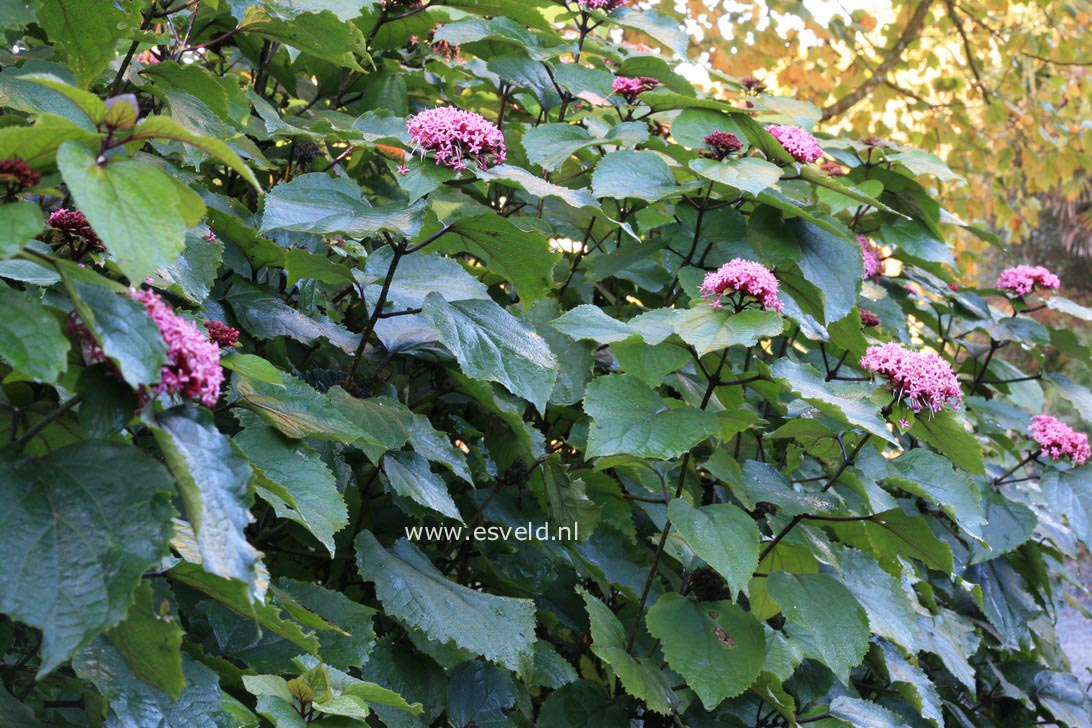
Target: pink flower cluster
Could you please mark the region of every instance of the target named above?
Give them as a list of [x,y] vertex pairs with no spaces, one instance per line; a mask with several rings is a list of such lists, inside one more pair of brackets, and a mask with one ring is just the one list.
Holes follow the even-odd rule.
[[822,157],[824,153],[816,138],[802,128],[790,125],[773,125],[767,128],[770,133],[796,161],[804,163],[811,163]]
[[737,258],[723,265],[717,271],[707,272],[699,291],[714,309],[723,307],[722,296],[739,293],[757,299],[764,309],[781,312],[784,304],[778,299],[779,282],[772,272],[762,264]]
[[636,100],[638,95],[642,93],[653,89],[661,83],[656,79],[651,77],[630,77],[620,76],[615,78],[612,84],[612,90],[622,96],[628,104],[633,104]]
[[1019,265],[1005,270],[997,278],[996,287],[1009,292],[1017,296],[1024,296],[1036,288],[1051,289],[1058,289],[1060,285],[1060,279],[1048,269],[1042,266]]
[[870,280],[878,279],[881,275],[883,270],[883,258],[880,249],[867,237],[859,233],[855,236],[862,253],[864,266],[863,273],[863,278]]
[[905,400],[916,413],[926,408],[935,413],[940,411],[946,404],[956,408],[962,400],[962,393],[957,379],[949,363],[935,353],[912,351],[897,343],[890,343],[868,348],[860,363],[862,368],[885,376],[899,400]]
[[626,0],[578,0],[578,4],[583,8],[587,10],[602,10],[606,12],[610,12],[619,7],[625,4]]
[[1076,466],[1082,465],[1092,456],[1087,435],[1075,431],[1065,423],[1050,415],[1037,415],[1032,418],[1032,422],[1029,428],[1029,434],[1041,447],[1042,451],[1055,461],[1067,456]]
[[459,170],[467,169],[466,159],[473,160],[481,170],[504,162],[506,156],[506,147],[503,135],[497,126],[478,114],[451,107],[437,107],[417,114],[407,119],[407,128],[416,150],[433,151],[437,163]]
[[220,348],[203,334],[196,325],[180,316],[155,291],[139,290],[129,294],[143,304],[148,314],[157,325],[167,345],[167,361],[161,370],[159,383],[154,390],[157,394],[169,393],[197,399],[207,406],[213,406],[219,398],[221,385],[224,377],[220,362]]

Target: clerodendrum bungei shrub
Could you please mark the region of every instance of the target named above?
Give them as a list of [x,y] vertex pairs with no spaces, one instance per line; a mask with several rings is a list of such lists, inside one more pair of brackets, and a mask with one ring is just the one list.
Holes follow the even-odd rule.
[[1087,437],[1069,425],[1092,417],[1092,393],[1056,369],[1090,358],[1069,327],[1092,312],[1066,298],[1066,283],[1041,267],[1018,266],[980,291],[961,281],[947,242],[961,229],[991,240],[988,232],[943,213],[942,188],[957,182],[939,159],[883,140],[830,138],[811,105],[768,95],[759,81],[723,79],[717,98],[697,92],[668,61],[687,39],[663,14],[615,0],[437,0],[430,2],[116,2],[49,0],[6,8],[0,139],[0,357],[3,361],[0,476],[0,725],[223,726],[874,726],[1089,724],[1089,703],[1051,629],[1066,578],[1062,562],[1092,537],[1092,484]]

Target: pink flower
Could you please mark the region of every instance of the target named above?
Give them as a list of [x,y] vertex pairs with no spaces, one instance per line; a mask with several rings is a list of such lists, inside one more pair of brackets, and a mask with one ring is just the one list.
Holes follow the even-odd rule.
[[898,423],[901,430],[905,430],[909,429],[910,425],[909,420],[905,418],[901,418]]
[[503,135],[496,125],[475,113],[451,107],[437,107],[417,114],[407,119],[407,128],[416,150],[433,151],[437,163],[459,170],[467,169],[465,160],[469,158],[481,169],[503,163],[506,157],[506,148]]
[[626,0],[578,0],[578,4],[585,10],[601,10],[606,12],[610,12],[619,7],[625,4]]
[[1041,446],[1042,452],[1049,456],[1052,460],[1057,461],[1064,457],[1068,457],[1074,465],[1081,466],[1092,456],[1087,435],[1075,431],[1065,423],[1050,415],[1035,415],[1029,428],[1029,435]]
[[959,286],[958,284],[953,282],[954,283],[948,283],[947,286],[950,291],[954,292],[958,292],[959,290]]
[[160,383],[153,388],[157,394],[169,393],[197,399],[207,406],[213,406],[219,398],[221,385],[224,377],[220,364],[220,348],[202,334],[195,324],[176,314],[170,305],[154,292],[147,290],[136,290],[129,295],[143,304],[148,314],[157,325],[167,346],[167,361],[160,371]]
[[916,413],[926,408],[935,413],[939,411],[946,405],[957,407],[962,400],[962,393],[957,379],[949,363],[933,352],[915,352],[895,342],[882,345],[869,347],[860,363],[862,368],[885,376],[899,400],[905,400]]
[[867,237],[859,233],[855,236],[862,253],[864,266],[863,271],[863,279],[872,280],[878,279],[882,275],[883,267],[883,259],[882,254],[878,247]]
[[860,321],[864,327],[875,327],[880,325],[880,320],[874,312],[861,308],[859,312]]
[[804,163],[811,163],[822,157],[824,153],[815,137],[801,128],[789,125],[772,125],[766,129],[785,149],[796,161]]
[[779,281],[769,269],[758,263],[736,258],[723,265],[716,271],[707,273],[699,291],[714,309],[723,307],[722,296],[738,293],[757,299],[764,309],[780,312],[784,304],[778,299]]
[[612,83],[612,90],[622,96],[628,104],[634,104],[639,94],[653,89],[661,83],[656,79],[649,77],[635,77],[617,76]]
[[50,226],[62,232],[66,235],[82,238],[95,247],[102,247],[101,241],[93,230],[81,211],[61,208],[51,213],[48,220]]
[[742,149],[743,145],[737,135],[733,133],[718,130],[704,137],[704,142],[709,148],[713,157],[719,160],[723,160],[729,155]]
[[1042,266],[1019,265],[1005,270],[997,278],[996,287],[1009,292],[1017,296],[1024,296],[1036,288],[1051,289],[1058,289],[1060,285],[1060,279],[1048,269]]

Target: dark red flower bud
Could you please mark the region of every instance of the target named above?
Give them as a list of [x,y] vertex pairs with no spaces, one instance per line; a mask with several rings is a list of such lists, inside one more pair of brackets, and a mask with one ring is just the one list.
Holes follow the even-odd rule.
[[820,169],[828,176],[833,177],[845,176],[846,172],[838,162],[826,162],[820,165]]
[[742,149],[743,145],[738,136],[733,133],[718,130],[706,136],[704,140],[712,155],[719,160],[723,160],[729,155]]
[[25,161],[15,158],[0,160],[0,184],[6,185],[10,193],[17,193],[34,187],[40,180],[40,172],[31,168]]
[[238,345],[240,331],[227,325],[220,321],[210,320],[203,323],[208,333],[210,339],[214,342],[222,349],[232,348]]
[[862,325],[866,327],[875,327],[880,325],[880,321],[877,315],[872,311],[865,309],[859,309],[859,314]]
[[77,210],[70,210],[61,208],[50,214],[49,225],[67,236],[82,238],[97,248],[104,247],[100,239],[90,226],[83,213]]
[[748,76],[743,78],[740,82],[746,92],[751,93],[756,95],[765,91],[767,87],[765,83],[754,77]]

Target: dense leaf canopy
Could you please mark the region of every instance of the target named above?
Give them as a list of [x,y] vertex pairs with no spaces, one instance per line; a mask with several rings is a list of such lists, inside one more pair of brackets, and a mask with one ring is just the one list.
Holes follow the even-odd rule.
[[[1069,329],[1092,316],[1049,271],[1015,270],[992,287],[976,288],[952,250],[955,237],[992,235],[950,213],[951,169],[932,153],[838,131],[820,107],[726,76],[717,94],[697,90],[678,63],[692,49],[674,8],[606,0],[359,0],[291,2],[37,0],[0,4],[0,191],[0,500],[0,725],[101,726],[754,726],[1091,725],[1092,702],[1070,670],[1051,625],[1064,596],[1065,563],[1092,539],[1092,470],[1084,428],[1092,419],[1092,393],[1079,383],[1091,354]],[[1069,402],[1064,422],[1044,402]]]

